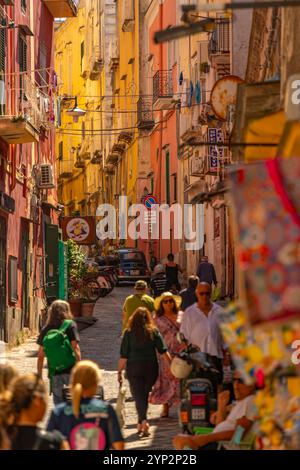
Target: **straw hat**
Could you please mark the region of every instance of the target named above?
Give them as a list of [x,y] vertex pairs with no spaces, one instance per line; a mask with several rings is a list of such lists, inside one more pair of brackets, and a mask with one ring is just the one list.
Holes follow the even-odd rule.
[[175,302],[177,309],[179,309],[182,303],[182,298],[178,295],[174,295],[173,293],[169,292],[164,292],[161,296],[157,297],[154,302],[154,308],[156,311],[159,310],[161,303],[164,299],[168,298],[172,298]]

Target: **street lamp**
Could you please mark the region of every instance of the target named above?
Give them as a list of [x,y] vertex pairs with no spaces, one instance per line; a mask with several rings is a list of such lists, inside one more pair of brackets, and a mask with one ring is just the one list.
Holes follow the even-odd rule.
[[78,107],[77,96],[75,98],[75,104],[74,108],[71,109],[67,111],[67,113],[68,115],[73,117],[73,121],[76,123],[78,122],[79,118],[85,116],[87,112]]

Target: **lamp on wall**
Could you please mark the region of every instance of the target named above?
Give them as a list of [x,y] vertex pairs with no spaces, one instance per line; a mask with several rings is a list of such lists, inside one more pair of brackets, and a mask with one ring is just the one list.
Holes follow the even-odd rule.
[[74,122],[77,123],[80,117],[82,117],[86,115],[86,111],[85,111],[78,107],[77,96],[75,98],[75,106],[67,111],[67,114],[72,117]]

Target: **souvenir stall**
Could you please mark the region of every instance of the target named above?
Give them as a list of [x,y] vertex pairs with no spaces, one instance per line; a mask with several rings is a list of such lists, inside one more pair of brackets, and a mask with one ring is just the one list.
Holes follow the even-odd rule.
[[255,382],[259,389],[256,395],[257,419],[255,427],[257,449],[300,449],[300,202],[300,158],[278,159],[240,166],[230,174],[233,211],[232,217],[235,227],[235,237],[238,247],[237,253],[240,278],[240,295],[238,304],[230,304],[221,319],[221,326],[224,338],[230,349],[234,363],[246,382],[251,383]]

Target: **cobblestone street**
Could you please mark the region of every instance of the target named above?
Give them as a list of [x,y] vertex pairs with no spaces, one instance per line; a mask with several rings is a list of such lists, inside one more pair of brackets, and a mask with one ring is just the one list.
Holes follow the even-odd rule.
[[[128,287],[121,287],[116,289],[104,299],[100,299],[95,309],[94,314],[98,321],[92,326],[81,332],[81,347],[83,359],[90,359],[99,363],[103,372],[103,382],[105,393],[105,399],[115,405],[118,392],[117,367],[119,355],[121,324],[121,309],[125,297],[131,293],[132,289]],[[126,422],[124,433],[127,449],[171,449],[172,437],[178,432],[177,415],[177,410],[172,410],[170,419],[159,419],[162,407],[150,405],[149,409],[150,437],[139,439],[136,430],[136,416],[134,403],[131,398],[128,383],[127,385]],[[6,357],[14,363],[21,373],[36,370],[37,347],[35,343],[35,338],[31,338],[23,345],[8,352]],[[45,370],[45,379],[47,374]]]

